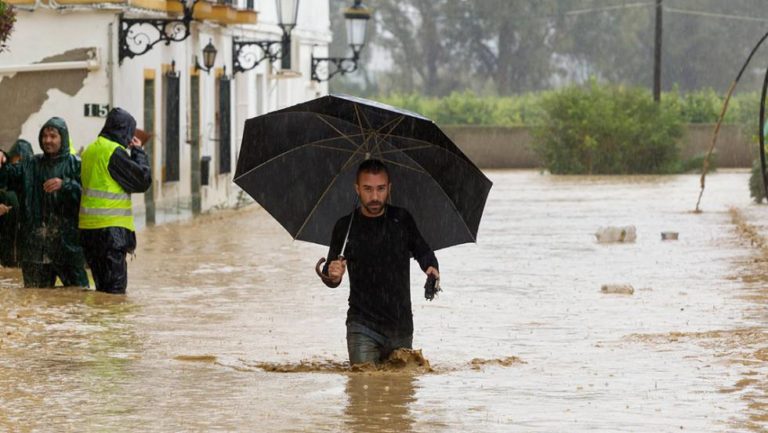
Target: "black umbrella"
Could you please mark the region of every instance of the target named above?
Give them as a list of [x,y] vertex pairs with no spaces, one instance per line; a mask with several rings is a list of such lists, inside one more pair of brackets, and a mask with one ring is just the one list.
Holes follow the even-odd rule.
[[354,185],[357,167],[365,158],[381,159],[388,167],[392,184],[391,204],[407,209],[413,216],[422,235],[433,250],[475,241],[485,202],[492,184],[483,174],[431,120],[417,114],[360,98],[336,95],[330,95],[247,120],[234,181],[268,211],[294,238],[329,246],[334,223],[341,217],[351,212],[357,203]]

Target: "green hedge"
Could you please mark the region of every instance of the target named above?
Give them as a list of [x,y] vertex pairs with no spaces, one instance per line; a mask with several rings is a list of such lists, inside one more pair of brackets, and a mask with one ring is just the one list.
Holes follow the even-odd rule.
[[[541,103],[544,99],[559,91],[548,91],[515,95],[506,97],[483,96],[467,91],[454,93],[444,98],[435,98],[414,94],[394,94],[377,97],[379,101],[416,112],[428,117],[441,125],[456,125],[529,126],[538,122],[544,114]],[[676,90],[662,93],[662,104],[669,109],[677,112],[683,123],[716,123],[722,108],[724,96],[711,89],[705,89],[695,92],[683,94]],[[757,119],[759,108],[759,91],[745,93],[738,93],[731,98],[724,123],[742,124],[751,131],[757,129]]]
[[[434,98],[413,94],[395,94],[376,98],[385,103],[415,111],[430,118],[440,125],[530,126],[537,140],[536,149],[547,169],[554,173],[600,173],[610,174],[682,172],[701,169],[702,156],[686,161],[679,161],[676,144],[682,134],[682,123],[715,123],[722,110],[724,97],[710,88],[682,95],[677,89],[662,94],[662,102],[659,106],[651,101],[651,91],[643,88],[628,88],[600,83],[591,79],[587,84],[550,91],[523,94],[506,97],[480,96],[471,92],[456,92],[444,98]],[[742,124],[746,131],[756,131],[759,106],[759,92],[737,93],[731,98],[724,123]]]
[[611,174],[666,173],[679,171],[677,142],[682,135],[682,123],[680,114],[664,105],[656,104],[646,89],[602,85],[592,82],[587,85],[569,87],[545,97],[541,102],[544,114],[534,126],[535,148],[547,169],[554,174]]
[[414,94],[394,94],[375,98],[384,103],[419,113],[431,119],[441,125],[474,125],[515,126],[524,125],[532,122],[541,116],[540,100],[547,92],[523,94],[511,97],[484,97],[468,92],[455,92],[444,98],[432,98]]

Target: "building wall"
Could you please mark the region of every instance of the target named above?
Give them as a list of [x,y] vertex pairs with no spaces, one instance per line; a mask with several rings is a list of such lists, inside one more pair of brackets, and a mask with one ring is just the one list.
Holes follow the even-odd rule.
[[[168,17],[165,13],[127,8],[122,4],[92,6],[74,5],[59,9],[29,4],[17,9],[18,18],[8,51],[0,54],[0,69],[46,62],[81,60],[96,56],[98,62],[95,68],[63,71],[0,73],[0,97],[14,106],[12,112],[0,118],[0,148],[8,149],[18,137],[36,143],[39,126],[52,116],[62,116],[69,125],[75,148],[82,148],[95,139],[103,124],[105,118],[86,115],[86,106],[106,107],[122,107],[134,115],[140,128],[146,129],[144,118],[145,103],[144,80],[154,78],[154,134],[150,144],[153,184],[151,196],[159,214],[189,212],[194,191],[192,179],[199,174],[201,157],[210,158],[209,184],[200,188],[201,210],[234,205],[240,196],[238,187],[232,182],[246,119],[326,94],[327,84],[310,82],[310,57],[313,51],[323,56],[331,39],[328,0],[301,1],[296,28],[293,32],[293,74],[279,71],[279,60],[274,66],[265,61],[252,70],[233,75],[233,38],[264,40],[280,40],[282,32],[277,23],[274,0],[256,0],[254,5],[259,14],[257,24],[225,24],[209,20],[191,22],[191,36],[182,42],[157,43],[148,53],[119,61],[119,15],[122,11],[130,18]],[[179,181],[167,181],[164,177],[166,130],[164,76],[171,68],[172,61],[179,76],[180,94]],[[230,118],[230,134],[231,170],[223,173],[219,170],[220,146],[218,122],[218,80],[224,75],[231,77]],[[210,40],[217,49],[216,64],[210,73],[194,70],[195,55],[202,64],[202,49]],[[192,76],[198,76],[200,115],[191,112]],[[133,196],[135,214],[145,215],[145,202],[140,195]],[[199,120],[199,134],[192,136],[193,115]],[[245,7],[245,0],[238,0],[234,6]]]
[[[24,138],[36,144],[40,125],[53,116],[59,116],[65,119],[70,127],[73,144],[78,148],[88,143],[98,132],[103,119],[83,116],[85,103],[109,103],[105,56],[108,52],[108,27],[114,13],[94,12],[89,14],[63,13],[45,9],[39,9],[33,12],[20,10],[10,44],[10,50],[0,54],[0,66],[10,67],[45,62],[81,60],[87,58],[87,52],[98,53],[101,63],[97,70],[89,71],[85,69],[43,72],[24,72],[3,76],[0,82],[0,94],[11,98],[6,100],[15,107],[11,114],[0,119],[0,147],[7,150],[17,138]],[[46,33],[40,29],[50,29]],[[84,32],[77,29],[89,29]],[[49,37],[40,37],[44,33]]]

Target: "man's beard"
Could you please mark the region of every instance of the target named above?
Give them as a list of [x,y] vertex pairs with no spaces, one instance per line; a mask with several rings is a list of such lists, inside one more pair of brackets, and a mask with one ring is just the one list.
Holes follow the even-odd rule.
[[[368,212],[372,214],[377,214],[381,212],[385,203],[378,201],[372,201],[367,203],[363,203],[363,205]],[[378,206],[378,209],[374,211],[372,208],[374,206]]]

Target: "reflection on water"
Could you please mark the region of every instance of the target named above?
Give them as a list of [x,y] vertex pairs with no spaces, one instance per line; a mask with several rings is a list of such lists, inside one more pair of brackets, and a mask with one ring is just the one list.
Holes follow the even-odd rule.
[[[496,171],[488,174],[495,183],[480,228],[479,243],[439,251],[443,291],[433,303],[423,300],[423,277],[413,264],[414,345],[429,359],[432,372],[349,372],[344,324],[349,286],[327,289],[314,274],[314,264],[327,248],[293,241],[267,213],[256,207],[141,230],[136,257],[129,262],[129,293],[124,298],[73,289],[23,290],[18,270],[0,269],[0,431],[266,431],[273,432],[404,431],[408,432],[699,431],[713,432],[764,431],[768,422],[767,308],[765,259],[735,231],[729,206],[744,210],[746,221],[764,222],[764,208],[749,205],[746,171],[710,174],[702,214],[691,214],[698,194],[698,176],[585,177],[545,176],[529,171]],[[638,239],[632,244],[597,244],[593,233],[601,226],[636,226]],[[600,293],[603,284],[629,284],[636,289],[631,296]],[[661,231],[680,232],[678,241],[661,242]]]
[[370,432],[397,432],[408,433],[413,431],[414,420],[412,416],[410,406],[415,400],[415,379],[411,374],[379,373],[368,374],[361,373],[357,374],[349,374],[345,389],[348,400],[344,413],[346,425],[350,431],[359,433]]

